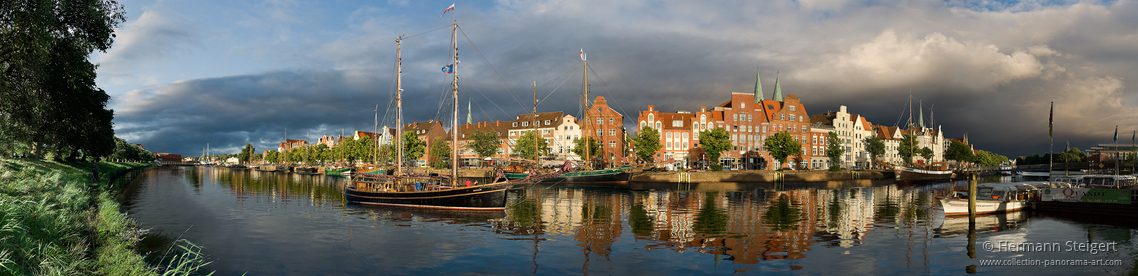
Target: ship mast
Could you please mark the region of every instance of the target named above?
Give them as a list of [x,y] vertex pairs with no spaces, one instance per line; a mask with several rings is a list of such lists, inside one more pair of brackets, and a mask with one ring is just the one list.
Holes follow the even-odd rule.
[[540,157],[538,138],[541,136],[538,136],[538,117],[536,108],[538,103],[536,96],[536,80],[533,84],[534,98],[534,106],[533,110],[534,114],[534,138],[535,162],[539,162]]
[[401,87],[401,44],[403,37],[402,35],[396,39],[397,45],[397,78],[396,99],[397,107],[396,124],[394,146],[396,150],[395,161],[395,170],[394,175],[398,176],[402,175],[401,171],[402,159],[402,151],[403,149],[401,135],[402,137],[402,127],[401,118],[402,114],[401,93],[403,90]]
[[581,56],[584,66],[583,68],[585,87],[583,104],[584,108],[584,127],[585,133],[583,133],[584,140],[583,147],[585,155],[585,160],[586,170],[591,170],[592,168],[590,155],[591,149],[591,145],[589,137],[590,133],[588,127],[590,123],[588,114],[589,110],[588,98],[589,87],[587,79],[587,70],[588,68],[586,59],[582,49]]
[[452,161],[451,163],[452,171],[451,177],[452,183],[452,187],[458,187],[458,164],[457,160],[458,130],[457,126],[458,114],[458,101],[457,62],[457,20],[454,20],[452,35],[452,45],[453,53],[452,57],[453,65],[452,73],[453,77],[452,88],[452,103],[453,114],[451,131],[452,135],[451,157]]

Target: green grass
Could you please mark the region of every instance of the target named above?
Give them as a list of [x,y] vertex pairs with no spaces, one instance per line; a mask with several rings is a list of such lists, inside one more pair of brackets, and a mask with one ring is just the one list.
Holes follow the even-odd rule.
[[92,183],[90,177],[91,163],[71,163],[29,159],[0,159],[0,275],[158,275],[178,275],[195,274],[205,264],[199,248],[191,243],[179,257],[185,264],[173,262],[166,267],[152,268],[133,249],[145,231],[138,229],[135,222],[120,212],[115,196],[123,187],[112,187],[109,177],[130,169],[150,165],[146,163],[99,163],[100,183]]

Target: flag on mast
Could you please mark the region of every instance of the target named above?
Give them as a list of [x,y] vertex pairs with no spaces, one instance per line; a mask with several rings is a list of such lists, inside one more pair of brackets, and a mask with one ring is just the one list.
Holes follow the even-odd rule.
[[586,56],[584,52],[583,53],[583,48],[582,48],[580,53],[580,57],[582,61],[586,61]]
[[1049,115],[1049,138],[1052,138],[1053,126],[1053,102],[1051,102],[1051,109]]
[[1113,137],[1114,142],[1117,142],[1118,131],[1118,127],[1116,124],[1116,129],[1114,135],[1114,139]]
[[452,64],[442,67],[441,71],[445,74],[452,74],[454,71],[453,64]]
[[452,4],[446,9],[440,17],[446,16],[445,15],[445,13],[449,11],[453,11],[455,8],[455,4]]

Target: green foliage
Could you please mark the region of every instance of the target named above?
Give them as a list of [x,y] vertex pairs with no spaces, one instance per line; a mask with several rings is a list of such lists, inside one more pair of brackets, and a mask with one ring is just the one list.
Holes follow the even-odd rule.
[[112,160],[119,161],[146,162],[153,161],[154,159],[153,153],[143,149],[137,145],[129,143],[120,138],[114,137],[115,144],[114,153],[106,157]]
[[238,156],[237,156],[240,161],[239,162],[243,163],[252,162],[251,159],[255,154],[256,153],[255,148],[251,147],[251,143],[247,143],[247,145],[243,148]]
[[718,164],[721,154],[732,147],[729,134],[723,127],[718,127],[713,129],[702,131],[699,134],[700,146],[706,154],[708,159],[711,164]]
[[1087,157],[1086,153],[1083,152],[1077,148],[1071,148],[1066,151],[1057,154],[1056,158],[1056,162],[1086,162]]
[[[153,272],[132,249],[141,234],[134,222],[121,213],[114,195],[122,185],[111,186],[107,180],[113,175],[132,168],[146,166],[142,163],[64,163],[27,159],[0,159],[0,275],[146,275]],[[91,185],[89,174],[91,167],[98,165],[102,181],[97,185]]]
[[708,167],[710,167],[711,171],[722,171],[723,169],[723,165],[716,163],[714,164],[712,164]]
[[[537,158],[536,154],[548,154],[548,145],[546,140],[535,135],[533,131],[525,131],[517,140],[512,150],[513,154],[517,155],[522,158],[529,159],[535,159]],[[538,150],[534,150],[536,140]]]
[[[585,154],[584,138],[578,138],[573,141],[574,146],[572,152],[584,160]],[[592,159],[596,159],[597,153],[599,153],[601,148],[601,143],[596,140],[590,138],[589,141],[590,146],[589,155]]]
[[845,151],[841,145],[841,140],[835,132],[830,132],[827,138],[827,150],[826,154],[830,160],[831,166],[830,170],[835,172],[834,167],[835,165],[840,171],[841,158]]
[[430,156],[432,160],[430,163],[431,166],[437,169],[441,169],[449,167],[451,159],[451,148],[444,137],[436,137],[433,142],[431,146],[431,152]]
[[976,159],[979,164],[986,166],[997,166],[1003,163],[1007,163],[1009,161],[1006,156],[1004,156],[981,150],[978,150],[976,154]]
[[797,155],[802,153],[802,146],[799,142],[795,141],[789,133],[785,132],[777,132],[765,141],[764,149],[770,152],[771,156],[784,165],[787,161],[787,157],[793,155]]
[[834,163],[830,165],[828,169],[830,171],[839,171],[841,170],[841,166],[835,163]]
[[927,161],[931,161],[934,153],[931,149],[927,147],[923,147],[919,152],[920,155]]
[[950,160],[954,160],[962,162],[975,162],[975,157],[971,148],[967,145],[960,141],[951,140],[950,144],[948,148],[945,153],[945,159]]
[[632,229],[633,234],[637,236],[645,236],[649,235],[655,230],[654,219],[648,212],[643,204],[636,202],[632,207],[629,213],[629,225]]
[[767,212],[762,215],[766,226],[777,231],[784,232],[795,230],[798,228],[798,224],[802,219],[802,211],[799,206],[801,204],[796,204],[786,195],[784,194],[779,196],[777,202],[772,202],[768,208]]
[[916,148],[917,144],[916,137],[913,135],[905,134],[901,142],[897,149],[899,154],[903,159],[906,164],[912,164],[912,159],[916,153]]
[[885,153],[886,148],[883,140],[875,136],[871,136],[863,139],[863,144],[866,150],[870,155],[872,163],[872,166],[876,166],[877,162],[877,158]]
[[426,147],[425,142],[421,141],[412,131],[408,131],[403,133],[402,141],[403,143],[403,152],[405,160],[417,160],[422,157],[423,157],[426,152]]
[[125,8],[113,1],[22,0],[4,2],[0,16],[0,33],[0,78],[0,142],[5,151],[14,151],[19,144],[22,152],[38,158],[46,152],[69,153],[73,160],[81,150],[86,156],[99,157],[112,154],[115,146],[112,126],[113,112],[105,107],[110,97],[95,84],[96,66],[90,63],[88,57],[94,51],[107,51],[113,42],[113,32],[125,19]]
[[639,131],[636,136],[631,139],[637,157],[642,161],[648,163],[653,162],[657,152],[662,146],[660,143],[660,133],[652,127],[644,126]]
[[332,159],[332,151],[326,144],[320,143],[312,147],[312,154],[309,160],[314,160],[314,162],[319,162],[323,164],[324,163]]
[[476,131],[472,133],[472,141],[468,142],[466,146],[473,151],[482,159],[493,156],[498,152],[501,142],[498,137],[497,132],[489,131]]

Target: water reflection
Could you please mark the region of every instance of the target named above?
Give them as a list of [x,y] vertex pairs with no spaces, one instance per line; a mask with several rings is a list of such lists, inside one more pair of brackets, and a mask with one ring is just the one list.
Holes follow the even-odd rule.
[[[959,273],[961,266],[978,264],[965,253],[968,217],[945,217],[934,197],[947,194],[959,183],[895,183],[868,182],[787,184],[781,187],[763,184],[656,186],[651,190],[631,190],[553,185],[511,191],[506,212],[451,212],[345,204],[341,195],[342,178],[206,168],[148,170],[128,191],[124,206],[145,225],[164,233],[177,233],[205,247],[218,261],[212,266],[222,274],[240,274],[250,270],[262,274],[344,274],[382,271],[398,274],[449,274],[473,271],[490,274],[552,273],[557,274],[714,274],[804,270],[812,274],[928,274]],[[978,241],[1050,241],[1057,239],[1130,242],[1133,226],[1103,226],[1097,221],[1078,221],[1024,212],[977,217]],[[1009,272],[1008,268],[979,266],[978,272]],[[299,250],[318,256],[303,260],[287,253]],[[978,258],[1000,258],[1006,256],[980,250]],[[1102,256],[1076,255],[1070,258],[1098,258]],[[1015,272],[1029,272],[1036,268],[1019,268]]]

